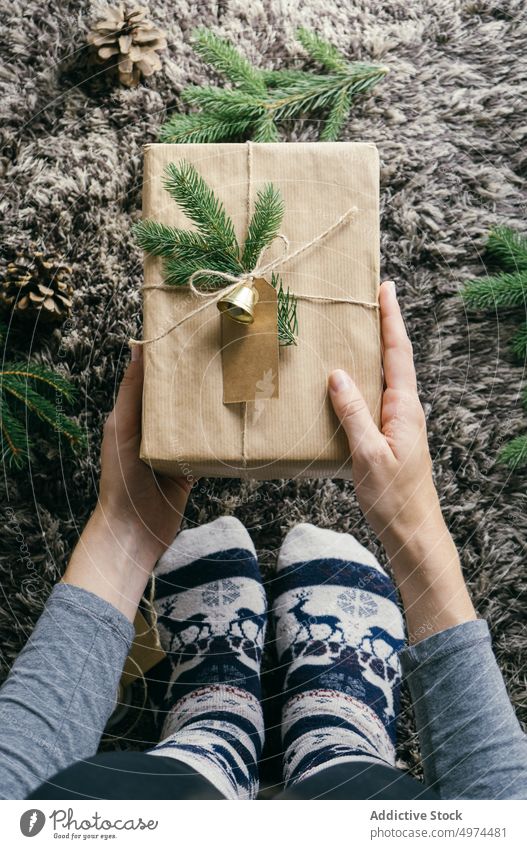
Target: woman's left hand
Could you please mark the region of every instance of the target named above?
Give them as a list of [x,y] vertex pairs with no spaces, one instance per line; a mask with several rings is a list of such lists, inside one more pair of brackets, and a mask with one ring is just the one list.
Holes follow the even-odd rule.
[[64,581],[88,589],[113,604],[132,620],[150,574],[159,558],[173,539],[179,529],[193,480],[187,477],[171,478],[157,474],[139,458],[143,379],[142,349],[135,346],[133,356],[122,380],[114,407],[105,424],[101,453],[101,477],[98,503],[76,547],[64,577]]

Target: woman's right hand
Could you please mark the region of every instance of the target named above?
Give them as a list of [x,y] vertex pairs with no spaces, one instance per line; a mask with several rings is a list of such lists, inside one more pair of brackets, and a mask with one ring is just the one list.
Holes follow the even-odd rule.
[[476,616],[462,577],[457,550],[444,521],[432,475],[432,467],[427,438],[425,417],[418,395],[411,343],[406,332],[393,284],[390,280],[379,287],[385,387],[382,400],[381,429],[378,429],[358,388],[351,377],[342,370],[334,371],[329,378],[329,396],[349,440],[353,478],[359,503],[366,518],[386,550],[402,595],[409,627],[411,642]]
[[366,518],[381,541],[390,548],[391,542],[415,532],[420,525],[442,520],[438,499],[432,476],[432,468],[427,438],[425,417],[418,395],[411,343],[407,334],[392,281],[381,284],[379,299],[380,303],[385,385],[382,401],[381,430],[377,428],[357,386],[346,372],[338,370],[329,375],[329,387],[331,400],[348,438],[352,460],[353,479],[360,506]]

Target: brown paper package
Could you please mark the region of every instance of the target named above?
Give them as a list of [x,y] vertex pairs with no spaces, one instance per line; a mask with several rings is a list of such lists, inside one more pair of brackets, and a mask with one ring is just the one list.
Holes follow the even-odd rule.
[[[351,469],[347,440],[333,412],[327,390],[327,376],[334,368],[344,368],[353,375],[377,424],[380,419],[382,383],[379,311],[354,304],[303,300],[298,303],[299,332],[297,345],[279,349],[279,397],[264,401],[267,389],[264,373],[262,398],[250,403],[223,404],[221,315],[213,303],[162,339],[144,347],[144,388],[141,457],[156,470],[167,474],[265,479],[300,477],[350,477]],[[290,240],[290,251],[314,239],[352,205],[358,207],[355,216],[324,240],[278,270],[284,282],[294,293],[377,302],[379,279],[379,166],[376,146],[366,143],[289,143],[251,144],[249,166],[249,144],[167,145],[146,145],[142,216],[188,230],[193,226],[162,186],[166,164],[183,160],[191,161],[224,204],[242,244],[258,188],[271,181],[283,195],[285,210],[281,231]],[[185,287],[171,291],[149,289],[144,292],[144,340],[158,335],[202,303]],[[145,257],[145,285],[163,283],[162,260]],[[278,239],[265,255],[266,260],[276,257],[283,248]]]

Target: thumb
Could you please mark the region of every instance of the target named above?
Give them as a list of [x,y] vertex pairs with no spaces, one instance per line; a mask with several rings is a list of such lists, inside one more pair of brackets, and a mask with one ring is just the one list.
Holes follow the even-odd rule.
[[132,423],[137,424],[140,420],[142,402],[143,380],[143,371],[142,350],[139,346],[132,349],[132,358],[123,376],[116,399],[114,410],[116,416],[122,424],[127,425]]
[[357,453],[369,453],[382,444],[382,437],[373,420],[362,394],[350,376],[344,371],[339,369],[332,372],[329,377],[329,392],[334,410],[340,421],[348,439],[352,457]]

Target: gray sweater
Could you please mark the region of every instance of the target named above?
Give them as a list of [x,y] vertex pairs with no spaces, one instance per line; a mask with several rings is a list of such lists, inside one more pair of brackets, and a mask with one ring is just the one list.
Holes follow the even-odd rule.
[[[65,584],[55,586],[35,629],[0,691],[0,799],[22,799],[62,768],[96,753],[102,732],[113,709],[122,668],[135,633],[130,621],[111,605],[88,591]],[[413,698],[427,784],[432,785],[443,799],[527,799],[527,740],[515,716],[492,651],[488,627],[483,620],[463,624],[430,637],[402,652],[401,661]]]

